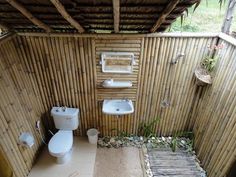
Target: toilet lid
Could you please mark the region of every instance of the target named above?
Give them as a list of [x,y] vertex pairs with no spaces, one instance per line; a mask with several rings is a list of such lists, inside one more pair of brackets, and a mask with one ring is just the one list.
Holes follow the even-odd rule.
[[63,154],[67,152],[71,149],[73,142],[73,138],[72,131],[63,130],[59,130],[50,140],[48,146],[49,152],[53,154],[59,154],[57,155]]

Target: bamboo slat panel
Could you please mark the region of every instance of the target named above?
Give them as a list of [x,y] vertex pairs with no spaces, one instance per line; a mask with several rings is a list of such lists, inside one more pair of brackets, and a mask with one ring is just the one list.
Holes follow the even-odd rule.
[[[207,50],[206,46],[216,42],[216,38],[198,37],[194,38],[190,37],[183,38],[171,37],[165,37],[127,38],[106,38],[98,37],[94,38],[80,37],[47,37],[19,36],[15,42],[16,47],[19,43],[22,47],[20,52],[24,52],[25,64],[33,74],[45,107],[50,110],[53,105],[62,106],[71,106],[80,108],[81,112],[80,117],[80,134],[85,134],[86,129],[97,126],[103,135],[110,135],[124,131],[128,133],[137,133],[138,127],[141,121],[150,121],[156,117],[160,117],[161,121],[159,125],[155,127],[159,134],[166,135],[178,131],[187,129],[189,112],[192,108],[190,103],[193,102],[195,93],[197,88],[194,83],[193,72],[203,55]],[[101,52],[111,52],[109,51],[128,52],[134,52],[136,63],[133,74],[121,74],[101,73],[101,64],[99,64]],[[110,98],[128,98],[134,101],[135,107],[135,113],[127,116],[120,117],[104,115],[102,112],[102,100]],[[112,78],[118,80],[131,80],[133,83],[133,87],[126,89],[105,89],[101,87],[101,83],[107,78]],[[180,60],[178,64],[174,65],[170,64],[171,60],[177,57],[181,53],[185,53],[184,58]],[[166,108],[160,107],[163,101],[170,101],[170,106]],[[48,119],[48,127],[53,127],[52,119]]]
[[215,177],[213,176],[221,177],[225,176],[235,160],[236,150],[236,108],[236,72],[235,74],[236,66],[236,46],[233,45],[223,40],[220,40],[219,43],[223,43],[224,47],[221,53],[221,58],[218,65],[213,82],[212,86],[207,88],[203,93],[199,103],[198,110],[196,114],[196,121],[194,125],[194,131],[196,138],[195,147],[198,155],[204,167],[207,171],[210,176]]
[[[156,131],[159,135],[169,135],[181,131],[187,130],[189,122],[188,119],[191,108],[191,104],[195,97],[196,88],[197,89],[193,75],[194,70],[199,63],[203,56],[207,51],[207,45],[211,45],[216,42],[216,38],[179,38],[165,37],[163,38],[160,37],[156,38],[144,38],[143,49],[140,64],[140,70],[138,82],[138,89],[135,115],[136,125],[135,130],[137,129],[138,125],[141,121],[149,122],[157,117],[160,118],[159,124],[155,127]],[[185,56],[179,60],[178,64],[171,64],[171,61],[175,59],[181,53],[185,53]],[[162,106],[163,102],[166,102],[170,106]]]
[[[35,87],[35,83],[31,79],[30,75],[27,71],[23,66],[21,62],[21,55],[17,51],[14,45],[13,40],[8,40],[7,42],[1,43],[0,50],[0,98],[1,102],[0,107],[0,147],[11,167],[15,176],[23,177],[27,175],[30,170],[35,159],[36,154],[41,145],[41,140],[36,131],[35,126],[35,121],[41,119],[42,115],[45,111],[42,107],[42,104],[39,98],[37,87]],[[18,145],[18,138],[22,132],[31,132],[35,139],[35,145],[30,149],[26,149]]]
[[[30,70],[34,75],[35,81],[37,85],[44,104],[47,108],[47,110],[50,110],[52,106],[59,106],[76,107],[80,108],[80,121],[79,130],[75,133],[85,134],[86,129],[93,127],[97,127],[97,118],[96,89],[96,67],[94,55],[95,55],[94,44],[94,40],[90,38],[77,38],[71,37],[67,38],[59,37],[19,37],[14,41],[17,46],[19,42],[23,46],[22,49],[25,53],[25,66],[28,66]],[[53,122],[51,117],[48,121],[48,127],[53,129]]]
[[[100,132],[104,135],[116,135],[122,133],[132,133],[134,121],[135,119],[134,114],[123,116],[112,116],[103,114],[101,110],[102,108],[102,101],[105,99],[131,99],[135,105],[136,98],[138,78],[140,54],[142,45],[141,44],[141,38],[131,39],[133,38],[113,39],[101,39],[99,38],[95,40],[96,62],[97,80],[96,78],[97,98],[97,102],[99,111],[98,116],[99,121],[98,126]],[[135,59],[135,64],[133,68],[133,72],[130,74],[105,73],[102,72],[102,68],[100,64],[101,56],[101,52],[129,52],[134,53]],[[132,88],[114,89],[108,89],[101,86],[102,82],[107,79],[112,79],[122,81],[132,81]]]
[[[105,99],[126,98],[130,99],[133,101],[137,100],[136,99],[137,88],[138,78],[139,66],[139,62],[141,47],[141,39],[139,38],[135,39],[111,39],[107,38],[109,39],[96,39],[95,41],[96,59],[97,81],[96,79],[97,91],[97,100],[101,101]],[[104,52],[129,52],[134,53],[135,57],[135,62],[136,64],[134,65],[132,74],[124,74],[108,73],[104,73],[103,74],[101,65],[99,63],[101,60],[101,53]],[[128,81],[132,81],[133,86],[131,88],[123,89],[104,89],[101,85],[103,81],[111,78],[115,80]]]

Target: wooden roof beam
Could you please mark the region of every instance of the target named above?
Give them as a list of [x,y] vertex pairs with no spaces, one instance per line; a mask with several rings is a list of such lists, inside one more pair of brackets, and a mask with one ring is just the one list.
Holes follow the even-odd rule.
[[120,0],[113,0],[113,11],[114,25],[114,31],[115,33],[119,33],[119,29],[120,15]]
[[77,29],[79,33],[81,33],[85,32],[84,28],[74,19],[69,15],[65,8],[61,3],[59,0],[50,0],[54,5],[58,11],[71,25]]
[[165,20],[166,18],[172,11],[180,1],[181,0],[172,0],[163,11],[158,19],[154,25],[150,30],[151,33],[152,31],[152,33],[156,31],[161,25]]
[[34,24],[39,27],[43,29],[47,32],[51,32],[53,30],[50,27],[35,17],[34,17],[32,13],[27,10],[24,6],[15,0],[5,0],[15,8],[18,10],[26,17]]

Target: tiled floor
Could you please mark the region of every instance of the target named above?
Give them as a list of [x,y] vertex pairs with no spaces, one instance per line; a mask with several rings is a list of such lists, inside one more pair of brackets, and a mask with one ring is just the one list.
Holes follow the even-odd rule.
[[140,156],[139,149],[134,147],[125,147],[123,148],[117,148],[119,149],[111,148],[98,148],[97,150],[96,163],[95,168],[94,177],[143,177],[143,173],[140,161]]
[[96,145],[89,144],[87,138],[75,137],[74,136],[74,141],[72,155],[70,162],[60,165],[61,164],[56,164],[55,158],[50,155],[49,154],[47,148],[45,148],[29,175],[29,177],[93,177],[94,168],[97,148]]

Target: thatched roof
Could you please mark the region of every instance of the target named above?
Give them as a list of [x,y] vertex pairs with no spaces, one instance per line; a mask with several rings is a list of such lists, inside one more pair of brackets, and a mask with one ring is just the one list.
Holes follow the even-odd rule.
[[95,32],[138,32],[143,33],[164,31],[172,23],[189,7],[200,0],[0,0],[0,26],[17,31],[33,31],[62,32],[84,32],[88,33]]

